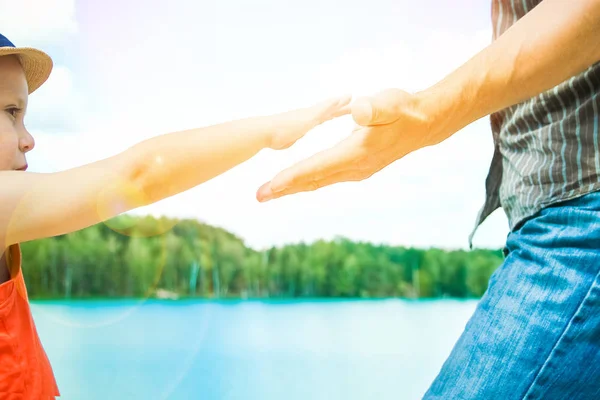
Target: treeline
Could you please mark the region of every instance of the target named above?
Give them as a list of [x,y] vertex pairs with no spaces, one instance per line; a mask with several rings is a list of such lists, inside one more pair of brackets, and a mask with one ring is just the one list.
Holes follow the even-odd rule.
[[331,241],[321,241],[276,247],[263,251],[257,251],[245,246],[242,240],[227,231],[191,220],[182,220],[124,215],[78,232],[22,244],[23,266],[30,298],[140,297],[153,296],[159,291],[172,293],[184,297],[227,298],[359,297],[366,298],[395,297],[424,298],[447,297],[480,297],[486,289],[489,277],[504,259],[500,250],[449,251],[385,246],[352,241],[342,238]]

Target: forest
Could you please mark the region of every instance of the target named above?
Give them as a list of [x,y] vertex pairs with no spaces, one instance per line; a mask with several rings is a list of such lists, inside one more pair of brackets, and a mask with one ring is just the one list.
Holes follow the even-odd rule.
[[485,292],[490,276],[504,259],[501,250],[478,249],[473,251],[407,248],[352,241],[342,237],[327,241],[291,244],[258,251],[248,247],[234,234],[192,219],[175,219],[163,217],[122,215],[113,219],[70,234],[21,243],[23,266],[30,299],[110,298],[133,298],[152,297],[159,293],[168,293],[177,298],[197,297],[210,299],[297,298],[478,298]]

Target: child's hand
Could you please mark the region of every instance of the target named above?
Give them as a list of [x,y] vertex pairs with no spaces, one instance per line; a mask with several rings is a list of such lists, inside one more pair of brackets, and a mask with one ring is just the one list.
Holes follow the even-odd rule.
[[337,117],[349,114],[351,110],[349,105],[352,97],[347,95],[327,100],[310,107],[295,110],[275,115],[271,132],[269,147],[278,150],[288,148],[312,129],[321,124]]

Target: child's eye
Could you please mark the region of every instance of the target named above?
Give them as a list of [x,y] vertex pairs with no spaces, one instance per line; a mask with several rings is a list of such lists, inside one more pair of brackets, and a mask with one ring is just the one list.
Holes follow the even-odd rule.
[[12,116],[14,119],[22,110],[19,108],[15,107],[11,107],[11,108],[6,109],[6,112]]

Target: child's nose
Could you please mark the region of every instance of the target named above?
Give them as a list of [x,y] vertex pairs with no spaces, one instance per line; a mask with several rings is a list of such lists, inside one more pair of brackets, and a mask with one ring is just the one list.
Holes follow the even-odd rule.
[[26,130],[24,130],[24,135],[22,135],[19,141],[19,145],[20,149],[23,153],[27,153],[33,149],[35,145],[35,141],[32,135]]

